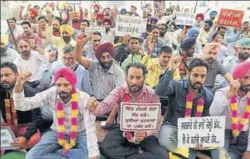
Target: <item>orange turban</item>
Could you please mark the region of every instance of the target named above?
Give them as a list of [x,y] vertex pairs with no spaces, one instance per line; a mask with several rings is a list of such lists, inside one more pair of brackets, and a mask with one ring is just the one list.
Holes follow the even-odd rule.
[[32,15],[33,17],[37,17],[38,15],[38,13],[36,9],[32,8],[30,8],[29,11]]

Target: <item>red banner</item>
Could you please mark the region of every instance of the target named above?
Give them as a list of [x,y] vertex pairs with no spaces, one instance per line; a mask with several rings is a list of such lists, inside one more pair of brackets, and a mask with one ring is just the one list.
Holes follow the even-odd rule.
[[217,25],[222,26],[237,27],[241,27],[242,23],[242,20],[244,15],[244,11],[240,10],[223,9],[221,9],[217,23]]

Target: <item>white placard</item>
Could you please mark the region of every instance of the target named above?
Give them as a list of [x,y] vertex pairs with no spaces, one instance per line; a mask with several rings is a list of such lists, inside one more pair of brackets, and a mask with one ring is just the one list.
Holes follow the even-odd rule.
[[159,123],[161,119],[159,119],[160,114],[161,104],[159,103],[121,103],[120,120],[120,129],[123,131],[129,131],[133,132],[138,131],[151,131],[159,129]]
[[6,126],[1,126],[1,150],[13,150],[16,148],[12,147],[11,143],[14,142],[15,138],[15,137],[11,129],[12,128],[10,128]]
[[178,148],[186,147],[193,148],[194,148],[199,144],[203,145],[203,147],[215,147],[213,146],[223,147],[224,145],[224,140],[225,132],[224,134],[225,128],[225,116],[219,116],[217,117],[201,117],[183,118],[179,118],[178,121]]
[[195,22],[195,14],[191,13],[184,13],[178,12],[177,14],[176,12],[176,17],[175,24],[178,25],[194,26]]
[[146,29],[147,19],[145,19],[141,17],[134,16],[118,15],[116,19],[116,23],[115,34],[117,36],[124,36],[125,34],[129,34],[133,37],[137,37],[140,38],[142,33],[146,32]]
[[92,32],[96,32],[96,31],[100,32],[102,37],[104,37],[105,33],[105,27],[88,27],[90,28],[85,28],[85,34],[87,35],[91,33]]

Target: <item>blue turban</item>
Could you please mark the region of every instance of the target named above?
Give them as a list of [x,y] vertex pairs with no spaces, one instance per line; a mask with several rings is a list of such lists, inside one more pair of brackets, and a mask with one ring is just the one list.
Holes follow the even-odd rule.
[[152,24],[156,24],[158,21],[158,19],[153,17],[150,18],[150,23]]
[[180,46],[182,50],[187,50],[193,47],[194,44],[195,46],[196,42],[196,38],[186,38],[181,44]]
[[120,10],[120,14],[126,14],[127,12],[128,11],[124,8]]
[[199,36],[200,30],[200,29],[196,27],[191,28],[189,31],[188,29],[187,36],[188,38],[192,38],[195,34],[197,38],[198,34]]
[[217,11],[214,10],[210,12],[209,15],[210,17],[215,14],[217,15]]
[[250,47],[250,38],[244,38],[239,40],[238,39],[237,43],[240,47],[241,48],[245,46],[246,46]]

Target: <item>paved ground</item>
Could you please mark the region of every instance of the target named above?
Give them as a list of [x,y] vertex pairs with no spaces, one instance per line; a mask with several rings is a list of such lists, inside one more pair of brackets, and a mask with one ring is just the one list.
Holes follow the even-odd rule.
[[96,129],[97,137],[99,142],[103,140],[105,136],[108,132],[109,131],[105,130],[102,128],[100,126],[101,121],[96,121]]

